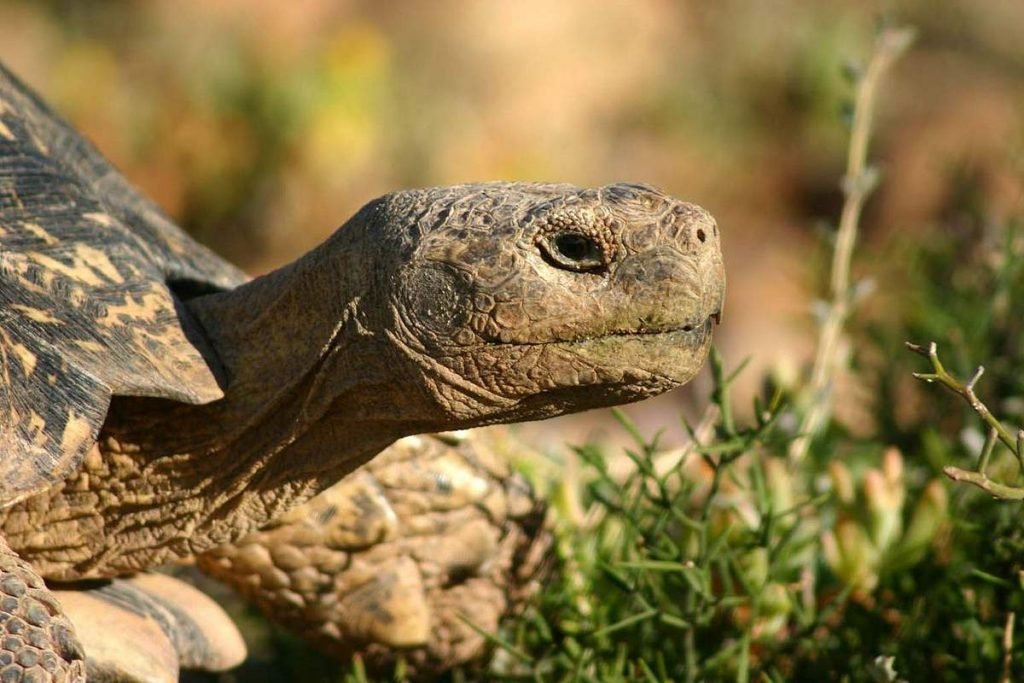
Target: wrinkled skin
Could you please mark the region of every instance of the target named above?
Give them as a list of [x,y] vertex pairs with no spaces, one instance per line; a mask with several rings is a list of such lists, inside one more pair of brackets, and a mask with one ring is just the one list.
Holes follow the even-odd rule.
[[[398,269],[399,287],[389,303],[393,318],[388,335],[422,370],[429,388],[450,418],[476,422],[510,411],[520,420],[552,415],[568,402],[594,406],[636,400],[679,385],[692,377],[704,359],[713,319],[720,314],[725,286],[716,224],[706,212],[641,185],[614,185],[592,191],[560,185],[493,184],[396,194],[380,208],[389,223],[408,225],[397,252],[411,255]],[[560,253],[559,244],[583,254],[575,259]]]

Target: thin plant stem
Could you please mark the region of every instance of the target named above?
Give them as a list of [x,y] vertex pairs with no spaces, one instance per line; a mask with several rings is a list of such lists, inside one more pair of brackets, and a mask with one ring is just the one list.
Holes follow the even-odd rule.
[[1015,613],[1011,611],[1007,615],[1003,636],[1002,648],[1003,650],[1003,668],[1000,683],[1009,683],[1012,679],[1012,667],[1013,641],[1015,621]]
[[1015,436],[976,395],[974,389],[985,369],[980,365],[967,382],[962,382],[947,371],[938,356],[937,346],[934,341],[925,346],[907,342],[908,349],[928,359],[932,367],[932,373],[913,373],[914,377],[926,383],[937,383],[961,397],[989,428],[976,471],[966,470],[952,466],[945,466],[942,471],[953,481],[970,483],[997,498],[1009,500],[1024,500],[1024,488],[999,483],[989,479],[986,472],[997,439],[1016,456],[1022,474],[1024,471],[1024,430],[1018,430]]
[[857,81],[846,168],[842,185],[844,200],[831,264],[830,299],[826,315],[822,323],[807,393],[808,405],[799,426],[798,435],[789,446],[789,459],[794,465],[806,456],[812,438],[821,430],[831,411],[830,385],[842,365],[841,346],[842,331],[851,307],[850,268],[863,206],[877,182],[877,172],[867,164],[868,147],[878,88],[884,74],[912,43],[913,30],[904,28],[883,28],[877,39],[873,52],[866,68]]
[[994,497],[1005,500],[1024,500],[1024,488],[1010,486],[993,481],[981,472],[966,470],[952,466],[943,467],[943,473],[953,481],[969,483],[985,491]]
[[912,373],[915,378],[928,383],[936,382],[964,399],[989,428],[995,430],[1001,442],[1014,453],[1018,454],[1022,437],[1020,431],[1015,437],[975,394],[974,388],[985,370],[980,365],[969,381],[963,383],[945,369],[938,356],[937,346],[933,341],[926,346],[908,343],[906,348],[928,359],[934,371],[930,373]]

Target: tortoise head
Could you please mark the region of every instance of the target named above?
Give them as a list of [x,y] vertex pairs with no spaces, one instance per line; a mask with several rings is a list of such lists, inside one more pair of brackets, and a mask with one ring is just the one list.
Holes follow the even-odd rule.
[[409,380],[429,393],[448,421],[466,425],[528,419],[639,400],[679,386],[693,377],[708,355],[713,325],[722,311],[725,281],[717,224],[706,211],[647,186],[621,183],[593,190],[548,184],[498,183],[398,192],[371,204],[370,228],[393,244],[380,252],[374,288],[389,298],[375,307],[387,316],[381,323],[401,363],[412,362]]

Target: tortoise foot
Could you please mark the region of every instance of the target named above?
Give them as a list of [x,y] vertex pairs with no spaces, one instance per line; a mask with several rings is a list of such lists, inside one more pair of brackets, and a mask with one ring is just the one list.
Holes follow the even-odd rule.
[[160,574],[141,574],[136,576],[54,590],[81,636],[87,655],[89,683],[177,683],[181,670],[222,671],[235,667],[245,658],[246,648],[235,625],[211,599],[196,589],[172,577]]

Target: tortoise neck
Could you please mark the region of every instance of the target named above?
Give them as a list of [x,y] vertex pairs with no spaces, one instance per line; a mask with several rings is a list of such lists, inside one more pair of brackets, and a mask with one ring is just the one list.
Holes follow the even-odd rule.
[[[241,538],[336,482],[401,436],[451,427],[426,381],[411,381],[418,369],[389,336],[396,314],[385,294],[396,265],[377,263],[381,238],[361,212],[325,243],[296,262],[234,289],[189,300],[181,314],[191,316],[202,334],[197,341],[221,371],[225,397],[201,406],[155,398],[117,397],[111,403],[97,446],[71,478],[19,506],[15,515],[0,510],[0,530],[50,578],[63,579],[110,576],[180,559]],[[66,519],[70,508],[80,544],[70,553],[65,534],[54,534],[54,547],[33,547],[33,530]]]
[[322,359],[340,344],[358,341],[361,332],[369,332],[361,307],[364,287],[361,282],[361,274],[328,257],[328,251],[321,246],[294,262],[233,289],[190,300],[186,306],[204,332],[205,342],[216,357],[211,359],[211,365],[220,365],[225,396],[219,403],[232,409],[272,402],[276,396],[302,381]]
[[[380,237],[366,219],[366,208],[320,246],[294,262],[234,289],[187,301],[188,313],[196,319],[223,373],[224,398],[205,406],[181,406],[177,413],[195,415],[187,430],[200,434],[209,431],[202,426],[214,415],[218,433],[264,433],[271,442],[305,443],[321,429],[339,445],[369,439],[371,429],[390,441],[405,435],[442,428],[446,418],[418,383],[409,383],[409,358],[397,349],[386,330],[392,326],[389,301],[381,293],[385,276],[373,260]],[[354,434],[347,441],[338,439],[345,430]]]
[[[263,488],[266,495],[309,489],[303,495],[312,495],[361,464],[392,441],[419,429],[397,417],[415,414],[413,397],[406,395],[410,406],[402,406],[402,396],[394,388],[402,379],[380,325],[379,305],[373,294],[374,273],[366,261],[367,250],[354,243],[365,238],[365,225],[356,218],[322,245],[294,262],[232,290],[193,299],[186,305],[199,324],[222,366],[225,397],[206,406],[176,405],[172,415],[177,430],[192,440],[191,448],[175,448],[217,455],[209,459],[227,464],[244,463],[254,474],[250,487]],[[154,433],[148,424],[144,432]]]
[[[337,243],[317,249],[294,263],[233,290],[189,300],[187,309],[204,330],[206,341],[222,363],[225,397],[207,405],[191,405],[160,399],[121,397],[113,401],[99,440],[101,477],[91,477],[92,485],[130,480],[143,489],[131,498],[103,496],[107,508],[96,511],[105,538],[119,538],[116,547],[98,538],[103,551],[56,573],[66,578],[117,573],[194,554],[241,537],[330,486],[401,436],[439,428],[439,422],[424,415],[419,389],[402,386],[403,369],[372,311],[381,304],[372,297],[373,273],[353,255],[367,251]],[[330,240],[359,239],[359,233],[346,237],[347,227]]]

